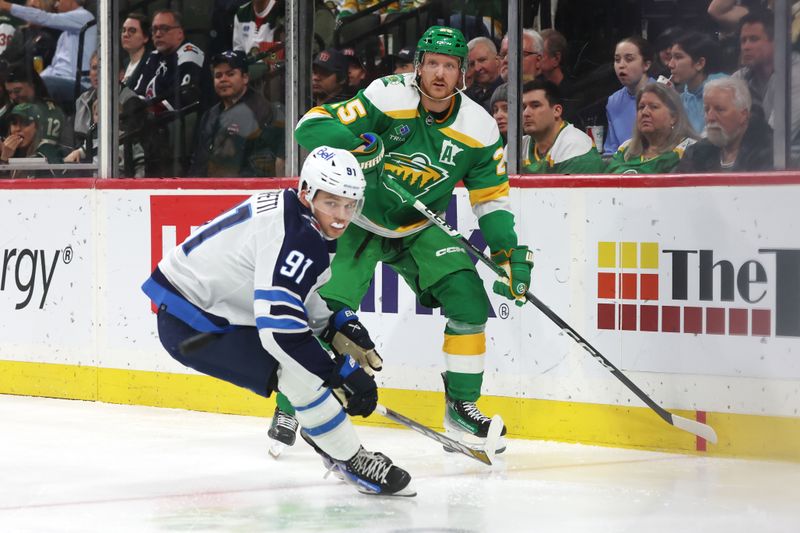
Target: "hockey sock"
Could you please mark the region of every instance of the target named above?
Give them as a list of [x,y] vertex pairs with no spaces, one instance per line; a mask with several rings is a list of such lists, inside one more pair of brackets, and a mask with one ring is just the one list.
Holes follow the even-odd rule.
[[450,371],[446,371],[447,387],[447,394],[451,399],[474,402],[480,397],[480,393],[483,377],[483,371],[479,374],[469,374]]
[[283,412],[291,416],[295,416],[295,409],[292,405],[288,398],[282,393],[278,392],[276,396],[276,402],[279,409]]

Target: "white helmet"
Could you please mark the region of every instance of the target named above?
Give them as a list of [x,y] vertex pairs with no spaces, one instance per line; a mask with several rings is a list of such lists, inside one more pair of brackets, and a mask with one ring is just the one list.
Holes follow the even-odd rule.
[[362,171],[354,155],[347,150],[334,148],[326,146],[320,146],[312,151],[305,160],[300,175],[299,190],[307,189],[307,197],[310,202],[319,189],[335,195],[351,199],[362,200],[366,186],[366,182]]

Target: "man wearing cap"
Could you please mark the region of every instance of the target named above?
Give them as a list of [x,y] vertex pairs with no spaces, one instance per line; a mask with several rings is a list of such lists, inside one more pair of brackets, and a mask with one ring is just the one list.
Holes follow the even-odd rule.
[[344,48],[342,52],[348,63],[348,88],[354,93],[367,87],[367,70],[365,62],[358,56],[356,51],[352,48]]
[[190,176],[226,177],[247,176],[259,177],[282,176],[284,166],[283,155],[284,149],[283,130],[274,126],[273,110],[265,98],[259,93],[248,88],[249,79],[246,52],[229,50],[213,57],[211,63],[214,89],[220,101],[206,112],[200,121],[198,147],[194,152]]
[[401,74],[414,72],[414,67],[413,63],[414,59],[414,52],[413,48],[401,48],[396,55],[390,56],[393,62],[392,67],[392,74]]
[[[392,190],[399,186],[436,212],[446,212],[458,182],[463,181],[480,228],[495,260],[509,270],[509,278],[496,281],[492,290],[522,306],[531,277],[532,257],[527,246],[519,244],[510,207],[509,186],[503,156],[502,138],[492,117],[479,105],[461,93],[467,66],[467,44],[461,32],[451,27],[434,26],[427,29],[416,46],[415,73],[388,76],[375,81],[349,101],[313,108],[299,122],[294,136],[303,147],[311,149],[324,143],[353,151],[364,169],[367,182],[364,209],[340,240],[332,266],[332,279],[319,291],[331,309],[357,308],[369,287],[378,261],[401,275],[424,307],[441,307],[445,318],[443,344],[433,345],[427,354],[444,360],[445,415],[444,424],[447,433],[469,446],[484,448],[491,420],[475,404],[480,396],[487,353],[485,329],[490,307],[487,293],[470,257],[449,237]],[[377,367],[370,358],[374,345],[365,352],[369,365]],[[498,441],[496,453],[505,450],[504,439]]]
[[319,53],[312,63],[312,95],[315,106],[333,102],[345,100],[353,96],[354,92],[348,85],[348,62],[343,53],[335,49],[329,48]]

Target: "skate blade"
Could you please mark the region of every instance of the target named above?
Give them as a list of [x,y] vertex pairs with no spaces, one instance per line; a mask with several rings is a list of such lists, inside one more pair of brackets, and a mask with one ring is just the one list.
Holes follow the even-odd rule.
[[279,457],[287,446],[285,444],[275,440],[270,439],[269,453],[273,458],[278,459]]
[[411,482],[407,486],[400,490],[393,493],[379,492],[375,492],[371,490],[366,489],[356,485],[357,490],[361,493],[367,495],[372,496],[395,497],[415,497],[417,494],[416,489],[412,487]]
[[[495,415],[486,438],[479,437],[464,431],[459,428],[453,428],[445,421],[444,426],[446,435],[451,438],[472,449],[482,451],[486,451],[486,442],[491,436],[494,441],[493,433],[497,433],[495,448],[494,452],[487,451],[490,461],[494,455],[503,453],[506,449],[506,443],[505,438],[499,435],[503,427],[503,423],[499,415]],[[444,450],[451,453],[456,451],[451,449],[446,446],[443,446]],[[494,420],[499,419],[499,424]]]

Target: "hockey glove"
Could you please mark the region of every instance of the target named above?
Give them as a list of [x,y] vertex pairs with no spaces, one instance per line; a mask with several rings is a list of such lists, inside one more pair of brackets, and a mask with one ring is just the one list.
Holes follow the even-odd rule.
[[384,142],[378,134],[368,132],[360,136],[365,143],[350,151],[356,158],[368,183],[371,179],[379,177],[383,171],[384,149]]
[[373,377],[366,373],[350,355],[336,357],[336,367],[325,385],[331,388],[342,403],[347,413],[352,416],[359,416],[368,417],[376,408],[378,399],[377,386]]
[[329,324],[323,332],[321,338],[331,346],[337,355],[350,354],[370,376],[382,369],[382,359],[375,350],[375,346],[365,327],[359,320],[355,312],[348,308],[344,308],[333,314],[329,320]]
[[509,299],[515,300],[516,306],[522,306],[525,302],[525,295],[530,285],[531,279],[531,271],[533,267],[533,258],[532,253],[527,246],[520,246],[510,250],[502,250],[492,255],[496,262],[505,269],[508,275],[508,280],[499,279],[495,281],[493,285],[493,292]]

